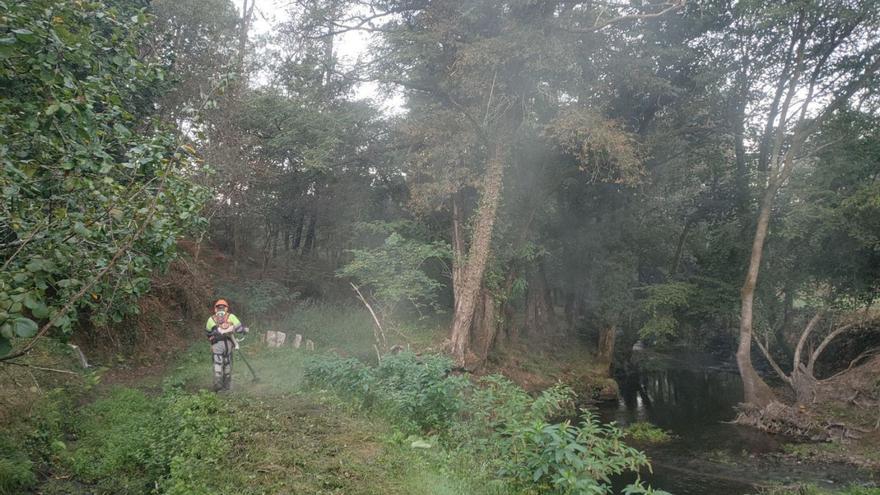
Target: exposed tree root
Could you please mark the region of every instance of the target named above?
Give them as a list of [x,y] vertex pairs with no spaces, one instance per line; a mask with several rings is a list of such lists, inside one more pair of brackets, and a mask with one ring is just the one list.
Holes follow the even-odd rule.
[[803,408],[789,406],[775,401],[762,408],[755,407],[749,404],[744,404],[740,406],[738,415],[734,423],[750,426],[775,434],[779,434],[812,441],[828,441],[833,438],[828,428],[810,412]]
[[785,435],[800,439],[812,441],[838,441],[845,442],[859,439],[866,434],[872,433],[880,424],[880,417],[874,425],[871,414],[849,414],[844,417],[838,413],[832,413],[834,406],[854,408],[864,411],[880,410],[880,384],[877,380],[880,370],[880,357],[874,356],[867,363],[816,383],[812,402],[788,405],[775,401],[762,408],[747,404],[741,405],[735,423],[751,426],[772,433]]

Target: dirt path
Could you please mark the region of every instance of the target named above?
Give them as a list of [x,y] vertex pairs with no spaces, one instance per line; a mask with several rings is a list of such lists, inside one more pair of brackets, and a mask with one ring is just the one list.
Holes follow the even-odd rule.
[[[240,495],[277,494],[367,495],[374,494],[448,493],[424,487],[425,479],[442,480],[442,476],[432,470],[425,458],[416,456],[407,442],[394,440],[392,428],[381,420],[367,417],[343,405],[329,395],[302,390],[302,366],[304,354],[286,350],[282,352],[270,351],[254,343],[247,350],[250,361],[261,377],[258,383],[251,382],[249,373],[243,363],[235,362],[233,391],[218,396],[233,416],[234,426],[227,437],[232,446],[232,458],[215,474],[216,485],[225,488],[215,493]],[[179,385],[194,394],[210,385],[210,368],[204,346],[197,343],[164,366],[144,367],[111,374],[108,380],[93,392],[93,401],[99,401],[122,389],[134,389],[151,396],[160,395],[163,387],[170,384]],[[60,464],[46,474],[40,486],[31,493],[46,495],[80,495],[104,493],[101,482],[85,484]],[[76,450],[76,442],[71,442],[69,447]]]

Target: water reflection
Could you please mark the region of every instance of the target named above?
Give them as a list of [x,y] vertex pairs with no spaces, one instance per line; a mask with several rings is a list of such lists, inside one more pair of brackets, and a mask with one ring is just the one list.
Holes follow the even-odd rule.
[[735,407],[742,399],[742,384],[737,374],[722,371],[708,370],[670,369],[659,371],[629,374],[619,379],[621,396],[617,404],[606,405],[600,408],[600,415],[604,421],[614,421],[621,425],[642,421],[647,421],[675,434],[678,438],[671,447],[688,450],[703,450],[709,444],[714,449],[726,449],[747,450],[752,453],[773,451],[779,448],[779,439],[750,429],[728,424],[735,416]]
[[[777,456],[761,456],[768,453],[779,452],[789,439],[766,434],[754,429],[730,424],[736,415],[735,407],[742,399],[742,385],[738,374],[724,370],[690,368],[638,372],[619,377],[620,395],[619,401],[601,405],[598,412],[602,421],[613,421],[622,426],[641,421],[647,421],[673,433],[676,438],[667,444],[656,446],[639,446],[647,451],[654,467],[654,474],[643,473],[643,478],[654,486],[679,495],[697,494],[738,495],[757,492],[756,483],[778,482],[789,483],[800,480],[810,480],[820,485],[833,478],[839,483],[859,478],[853,469],[846,467],[794,465]],[[615,485],[619,489],[632,479],[619,479]]]

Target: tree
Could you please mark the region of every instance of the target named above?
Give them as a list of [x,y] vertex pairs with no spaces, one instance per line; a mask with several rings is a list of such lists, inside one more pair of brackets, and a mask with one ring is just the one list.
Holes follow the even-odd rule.
[[[585,166],[633,169],[627,134],[616,124],[608,121],[592,96],[600,92],[589,84],[597,81],[578,62],[589,63],[582,50],[600,50],[603,29],[609,25],[653,17],[677,7],[666,4],[661,12],[605,17],[607,11],[590,5],[579,8],[554,2],[498,2],[419,4],[380,2],[385,12],[394,12],[400,17],[379,27],[385,41],[380,63],[383,81],[403,87],[408,92],[410,117],[407,127],[413,152],[412,178],[422,207],[451,209],[452,225],[454,313],[449,346],[459,365],[471,365],[480,358],[471,352],[472,330],[492,250],[506,172],[521,151],[516,144],[544,132]],[[479,194],[470,209],[466,201],[470,190]]]
[[[149,289],[149,274],[174,258],[177,237],[202,225],[200,210],[207,193],[190,182],[186,172],[190,159],[174,135],[162,127],[153,114],[153,103],[164,85],[164,74],[153,58],[138,55],[149,18],[132,3],[118,1],[114,6],[96,1],[83,6],[47,1],[21,2],[7,2],[3,21],[10,27],[0,39],[0,87],[4,88],[0,108],[0,182],[5,198],[0,214],[0,252],[3,260],[0,281],[0,356],[9,353],[11,337],[34,337],[38,322],[44,323],[38,337],[55,328],[68,335],[82,321],[105,325],[137,310],[135,299]],[[6,358],[28,352],[33,340]]]
[[[758,45],[747,53],[768,53],[772,61],[766,73],[775,74],[774,91],[762,119],[764,129],[760,143],[758,169],[767,173],[760,202],[747,272],[741,291],[741,313],[737,361],[744,386],[744,401],[763,407],[775,398],[772,391],[755,371],[751,361],[751,347],[755,291],[774,201],[779,190],[789,178],[798,163],[811,153],[811,138],[822,123],[848,106],[852,97],[864,98],[870,90],[880,61],[880,47],[870,34],[877,28],[879,10],[875,2],[855,2],[850,4],[817,1],[784,3],[779,9],[766,10],[765,21],[780,37],[757,37]],[[745,5],[741,7],[747,12],[756,7]],[[772,46],[761,46],[769,40]]]

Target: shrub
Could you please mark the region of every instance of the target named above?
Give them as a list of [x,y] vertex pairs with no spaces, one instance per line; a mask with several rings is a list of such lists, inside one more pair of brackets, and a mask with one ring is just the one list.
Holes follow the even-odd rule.
[[33,471],[33,464],[29,459],[25,452],[20,450],[5,439],[0,440],[0,495],[10,495],[20,493],[24,490],[32,487],[36,482],[36,478]]
[[[407,238],[397,232],[391,231],[382,245],[373,248],[350,250],[352,260],[337,272],[337,276],[354,279],[364,286],[375,299],[378,313],[383,320],[387,320],[401,303],[407,302],[420,309],[430,308],[436,311],[440,309],[437,300],[443,285],[435,278],[428,275],[424,266],[433,260],[443,260],[451,257],[450,247],[442,242],[435,241],[431,242],[413,238]],[[389,224],[370,227],[382,230],[393,228]]]
[[406,352],[384,358],[374,372],[380,385],[379,392],[391,402],[393,411],[403,419],[411,422],[423,431],[434,430],[445,430],[459,411],[462,404],[460,392],[466,384],[466,379],[449,375],[453,363],[448,357],[433,355],[418,359],[414,354]]
[[[405,430],[436,433],[441,443],[472,458],[494,470],[498,478],[524,491],[557,494],[594,494],[609,493],[610,477],[649,466],[646,455],[622,443],[623,432],[614,426],[602,425],[588,412],[584,412],[578,425],[567,421],[551,424],[551,418],[574,414],[572,389],[561,386],[551,388],[534,398],[504,377],[494,376],[482,378],[475,386],[463,378],[448,376],[452,362],[443,356],[417,357],[408,353],[386,357],[378,367],[369,367],[357,360],[330,356],[313,357],[306,365],[306,380],[311,386],[332,389],[342,396],[354,399],[357,405],[393,418]],[[629,487],[627,493],[657,493],[637,482]]]
[[120,493],[206,494],[211,492],[212,473],[224,460],[231,450],[227,433],[231,430],[232,422],[229,413],[215,395],[204,392],[193,396],[171,388],[158,398],[147,397],[142,392],[130,389],[121,389],[85,408],[76,430],[79,438],[78,447],[69,460],[71,467],[80,479],[97,484],[101,491]]
[[466,385],[463,378],[447,376],[452,364],[448,358],[440,356],[429,356],[421,360],[410,352],[385,357],[377,367],[368,367],[356,359],[331,356],[314,357],[305,364],[305,379],[310,386],[332,389],[344,396],[356,399],[360,406],[378,411],[387,416],[394,418],[405,430],[426,432],[447,429],[461,406],[461,389]]
[[[644,454],[625,445],[621,440],[622,432],[613,426],[601,425],[589,412],[584,412],[578,425],[567,421],[551,423],[551,418],[573,414],[574,391],[564,386],[557,386],[546,390],[534,398],[504,377],[490,376],[480,380],[479,386],[472,391],[467,403],[468,417],[457,425],[455,435],[458,447],[469,450],[478,458],[491,459],[499,475],[524,490],[536,490],[541,493],[568,494],[607,493],[611,476],[649,466]],[[636,484],[631,487],[632,493],[647,493],[651,491]]]

